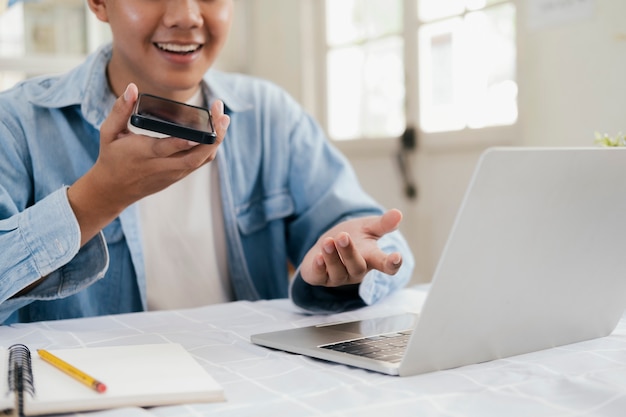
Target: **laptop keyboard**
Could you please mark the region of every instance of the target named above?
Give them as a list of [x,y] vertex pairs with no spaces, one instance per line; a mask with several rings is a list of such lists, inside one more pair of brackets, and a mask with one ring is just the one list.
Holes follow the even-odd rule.
[[370,358],[378,360],[396,363],[401,362],[409,340],[412,331],[409,330],[400,332],[362,338],[319,346],[322,348]]

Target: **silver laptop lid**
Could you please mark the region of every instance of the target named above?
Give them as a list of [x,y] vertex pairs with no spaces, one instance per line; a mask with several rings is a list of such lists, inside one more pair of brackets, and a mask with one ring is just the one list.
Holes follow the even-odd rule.
[[421,314],[406,356],[400,367],[400,375],[408,375],[486,361],[607,335],[614,329],[626,306],[626,149],[590,148],[493,148],[483,154],[473,176],[435,273],[432,287]]

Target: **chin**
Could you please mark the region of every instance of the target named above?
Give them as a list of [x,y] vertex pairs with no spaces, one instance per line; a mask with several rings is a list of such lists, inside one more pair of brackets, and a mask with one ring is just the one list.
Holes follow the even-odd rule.
[[[206,72],[207,71],[195,71],[191,74],[185,71],[179,74],[174,74],[166,80],[165,79],[162,85],[169,86],[174,89],[183,90],[193,88],[199,84],[202,80]],[[172,82],[167,82],[169,80]]]

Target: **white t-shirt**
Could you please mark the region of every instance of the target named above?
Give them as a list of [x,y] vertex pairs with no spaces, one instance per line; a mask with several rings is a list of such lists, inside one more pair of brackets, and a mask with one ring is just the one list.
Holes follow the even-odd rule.
[[[226,248],[217,165],[215,160],[163,190],[140,200],[139,206],[143,238],[147,286],[148,310],[185,308],[230,301],[234,298],[228,276]],[[188,103],[198,105],[203,105],[201,90]]]

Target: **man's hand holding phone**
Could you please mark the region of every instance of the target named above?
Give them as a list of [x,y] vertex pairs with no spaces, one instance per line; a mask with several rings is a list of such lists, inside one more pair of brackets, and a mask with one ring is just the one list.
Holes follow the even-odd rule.
[[197,142],[174,137],[138,139],[128,128],[128,121],[132,114],[139,95],[136,85],[131,83],[122,96],[117,99],[110,114],[100,128],[100,152],[95,163],[89,171],[69,188],[68,197],[81,229],[81,245],[88,241],[130,205],[144,197],[159,191],[178,181],[205,164],[214,160],[218,148],[225,136],[230,120],[229,116],[224,114],[223,102],[217,101],[211,106],[212,120],[215,127],[215,139],[213,144],[201,146]]

